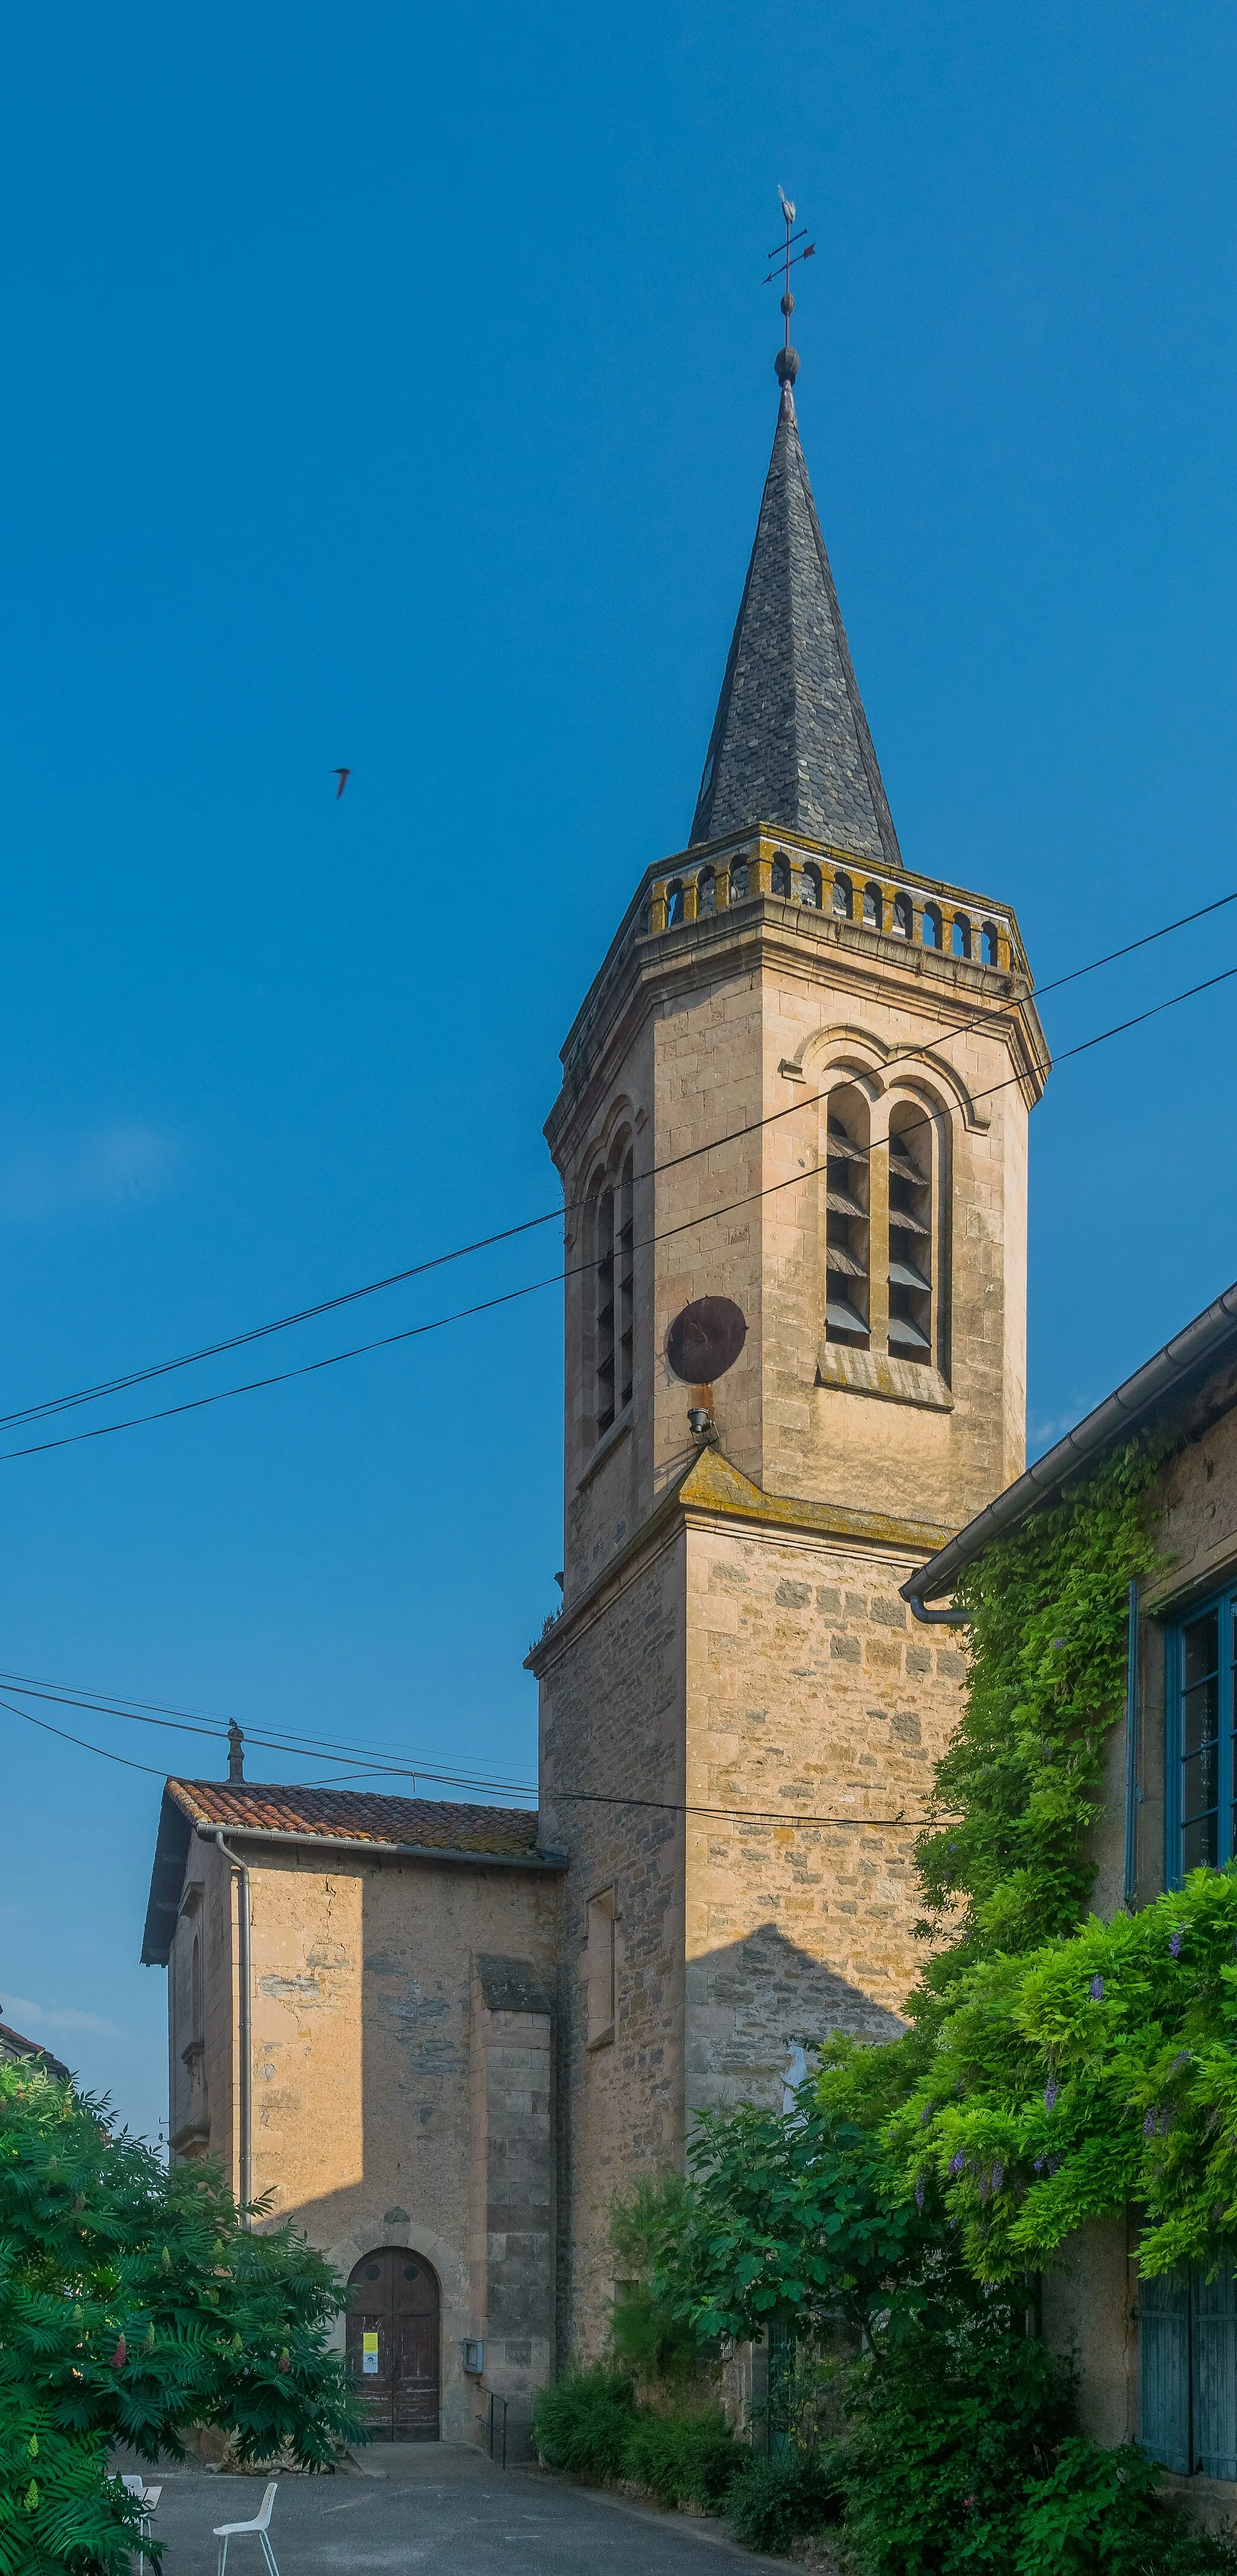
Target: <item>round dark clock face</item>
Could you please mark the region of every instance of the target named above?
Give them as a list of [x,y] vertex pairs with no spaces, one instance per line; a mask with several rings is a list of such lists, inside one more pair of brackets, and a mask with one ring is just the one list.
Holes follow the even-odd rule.
[[710,1296],[694,1300],[681,1310],[670,1325],[666,1341],[666,1355],[671,1370],[680,1380],[693,1385],[711,1385],[735,1363],[743,1348],[747,1330],[745,1317],[737,1304],[724,1297]]

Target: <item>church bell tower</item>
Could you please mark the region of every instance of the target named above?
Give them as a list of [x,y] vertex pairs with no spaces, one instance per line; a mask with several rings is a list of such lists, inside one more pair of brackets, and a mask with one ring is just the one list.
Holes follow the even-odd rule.
[[546,1129],[568,1206],[563,1608],[530,1659],[540,1681],[542,1837],[570,1854],[560,2006],[560,2352],[599,2347],[612,2290],[608,2205],[640,2175],[678,2164],[695,2110],[739,2097],[779,2101],[792,2046],[834,2032],[889,2038],[917,1967],[912,1846],[934,1759],[957,1721],[963,1664],[955,1631],[914,1625],[898,1591],[913,1569],[1023,1468],[1027,1128],[1048,1064],[1018,927],[1008,904],[921,876],[904,864],[859,692],[798,432],[792,349],[780,352],[777,430],[688,845],[641,880],[564,1044],[562,1088]]

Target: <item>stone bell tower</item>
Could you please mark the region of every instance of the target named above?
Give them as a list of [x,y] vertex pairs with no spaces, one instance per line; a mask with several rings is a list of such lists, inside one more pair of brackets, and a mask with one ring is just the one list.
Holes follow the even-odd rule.
[[1023,1468],[1027,1123],[1048,1063],[1016,921],[1008,905],[918,875],[904,866],[851,661],[795,419],[795,352],[784,351],[773,452],[688,847],[642,878],[565,1042],[562,1090],[546,1128],[569,1210],[563,1607],[530,1659],[540,1681],[542,1835],[569,1854],[560,2020],[560,2350],[595,2347],[613,2290],[608,2203],[639,2174],[677,2163],[695,2109],[740,2096],[778,2100],[792,2044],[835,2031],[890,2037],[917,1965],[912,1845],[933,1759],[956,1721],[963,1661],[949,1629],[915,1628],[897,1594],[909,1572]]

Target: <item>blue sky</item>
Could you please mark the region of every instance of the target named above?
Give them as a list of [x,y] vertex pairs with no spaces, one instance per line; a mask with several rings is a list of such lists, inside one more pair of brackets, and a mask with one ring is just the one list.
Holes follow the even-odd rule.
[[[554,1203],[540,1125],[554,1095],[557,1047],[639,871],[685,839],[774,425],[775,292],[760,285],[783,183],[818,239],[796,317],[801,425],[863,692],[908,865],[1013,900],[1042,980],[1237,884],[1234,820],[1234,16],[1225,6],[865,4],[394,7],[389,0],[220,0],[208,11],[64,4],[8,14],[0,54],[5,811],[0,1038],[0,1348],[7,1410],[213,1338]],[[534,1690],[520,1666],[559,1564],[559,1322],[552,1294],[404,1349],[171,1423],[0,1467],[0,1668],[528,1774]],[[1031,1428],[1041,1447],[1233,1277],[1230,986],[1058,1072],[1032,1130]],[[162,1977],[137,1965],[159,1781],[60,1745],[0,1709],[5,1818],[0,2001],[151,2131],[165,2104]],[[1059,1047],[1237,960],[1237,908],[1045,1003]],[[537,1240],[363,1309],[376,1332],[541,1274]],[[213,1749],[113,1720],[64,1722],[133,1761],[214,1769]],[[286,1337],[286,1361],[340,1347],[353,1318]]]

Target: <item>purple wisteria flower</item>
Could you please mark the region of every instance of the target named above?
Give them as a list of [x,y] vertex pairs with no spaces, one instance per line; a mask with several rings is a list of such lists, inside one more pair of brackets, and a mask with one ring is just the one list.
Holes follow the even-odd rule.
[[925,2187],[922,2179],[916,2182],[915,2195],[916,2207],[922,2212],[925,2202]]
[[1050,2077],[1049,2081],[1045,2089],[1044,2098],[1045,2107],[1050,2114],[1053,2110],[1058,2097],[1059,2088],[1054,2077]]
[[1174,1929],[1169,1942],[1169,1954],[1175,1959],[1179,1958],[1181,1951],[1183,1936],[1183,1930],[1179,1927]]
[[920,2125],[927,2125],[930,2121],[933,2115],[934,2109],[934,2105],[930,2103],[922,2110],[920,2117]]
[[1098,1974],[1092,1976],[1089,1987],[1089,1995],[1092,2000],[1102,2000],[1104,1996],[1104,1979],[1102,1975]]
[[1182,2050],[1178,2052],[1173,2062],[1173,2072],[1189,2063],[1189,2051]]
[[1157,2116],[1154,2110],[1148,2110],[1144,2120],[1144,2138],[1149,2140],[1157,2133]]
[[1033,2169],[1037,2174],[1043,2171],[1045,2160],[1042,2156],[1034,2158]]
[[966,2160],[964,2155],[960,2150],[951,2158],[948,2169],[951,2176],[958,2176],[964,2171]]
[[992,2169],[991,2186],[993,2193],[999,2192],[1003,2187],[1004,2179],[1004,2168],[1000,2161],[996,2161]]

